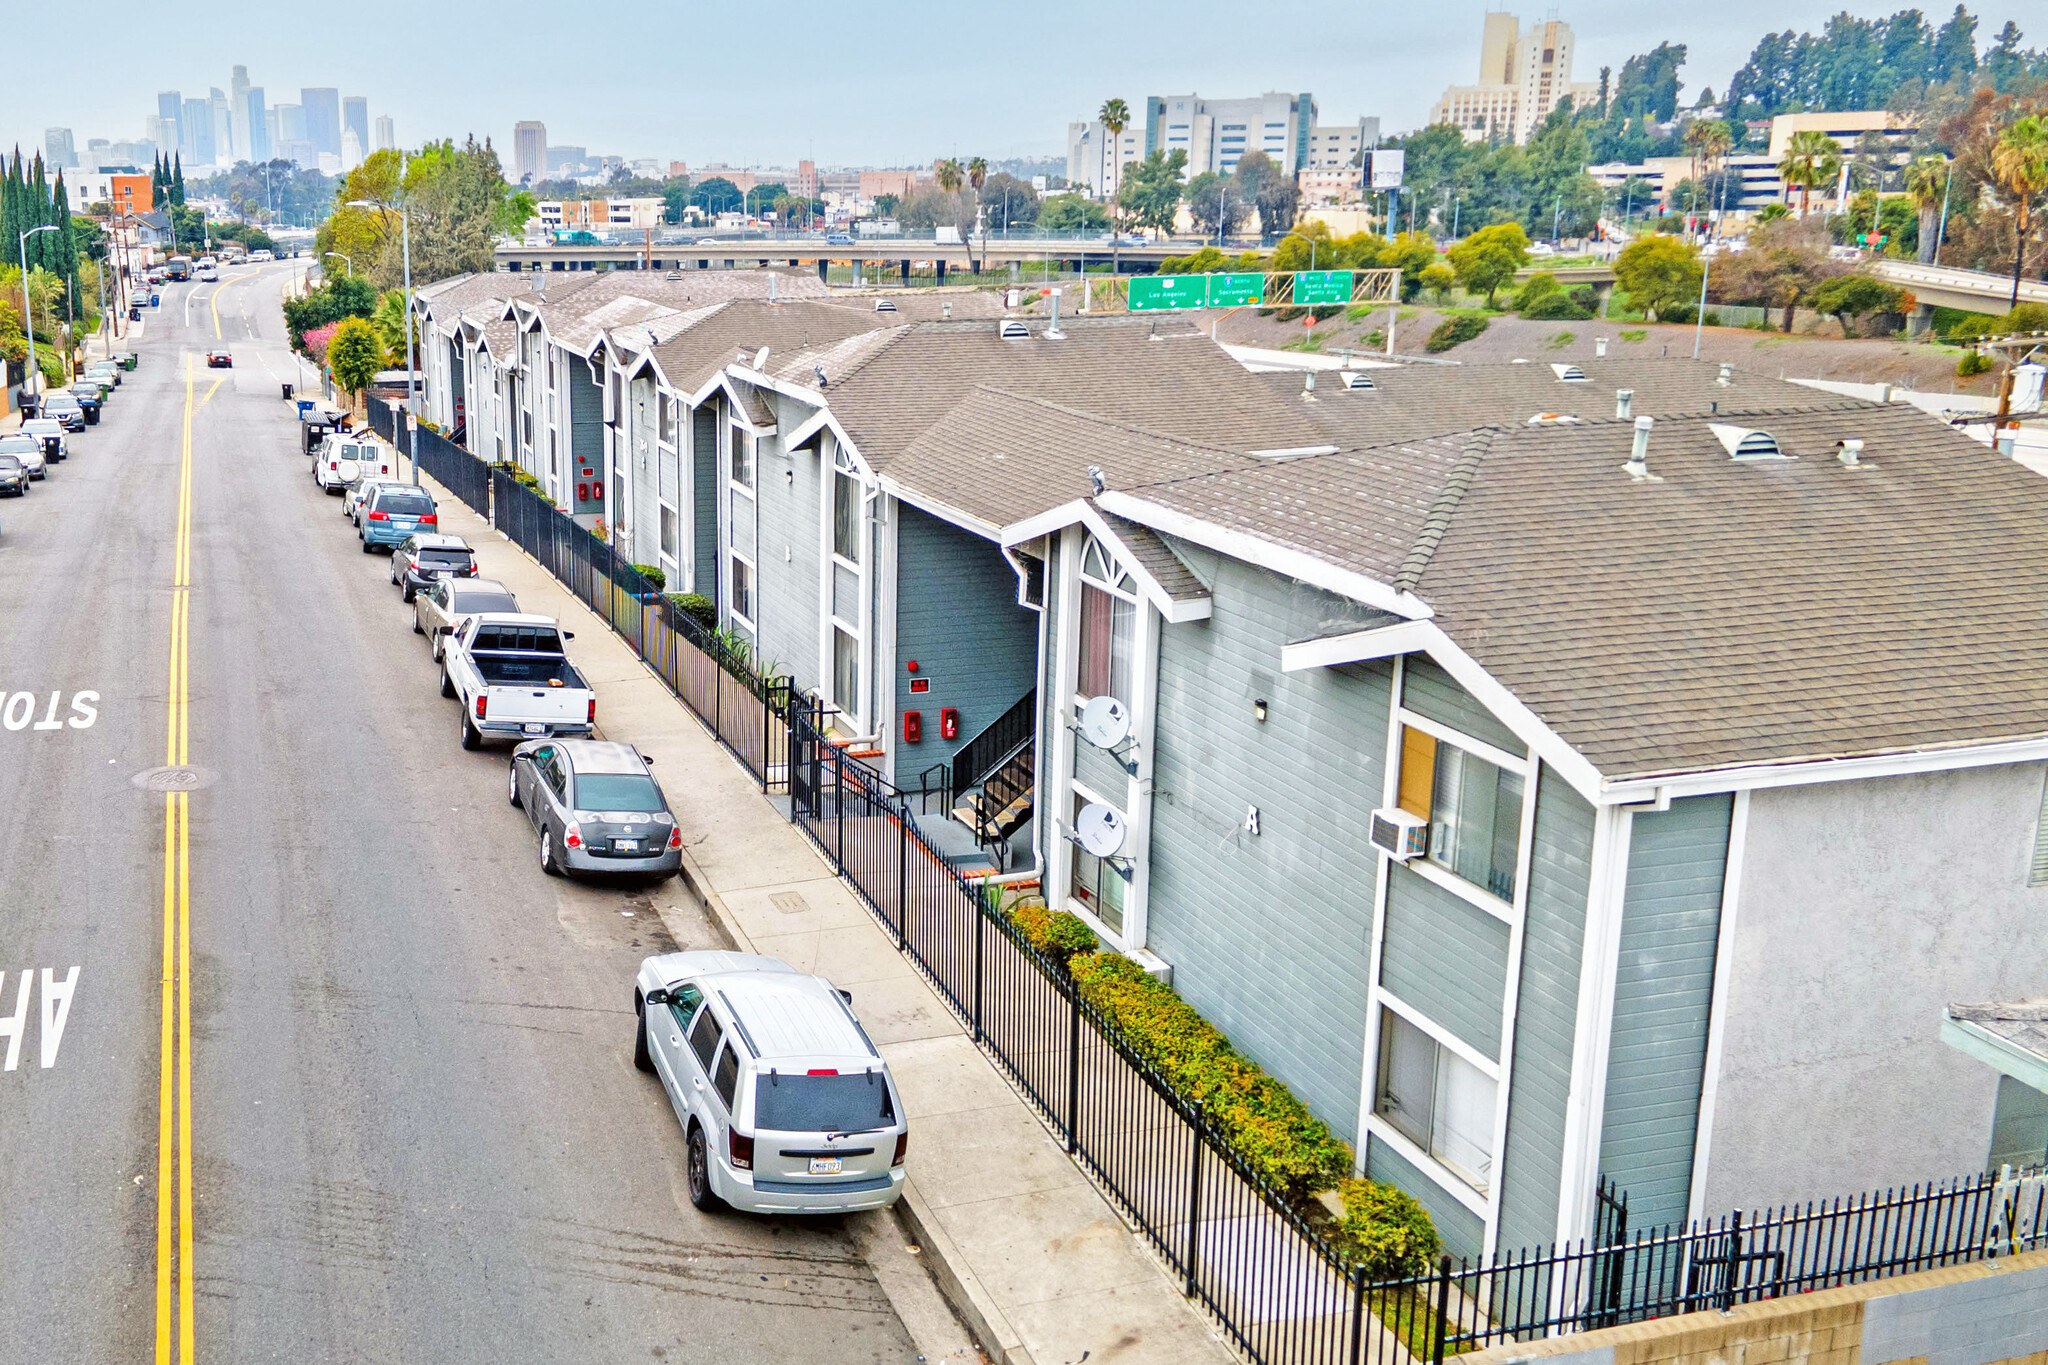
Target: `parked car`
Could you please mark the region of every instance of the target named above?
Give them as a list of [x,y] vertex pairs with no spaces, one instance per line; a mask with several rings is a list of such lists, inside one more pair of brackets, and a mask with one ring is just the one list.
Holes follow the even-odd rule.
[[375,489],[368,495],[358,520],[359,537],[365,554],[380,546],[392,549],[421,529],[438,526],[437,510],[432,497],[423,490],[406,485],[386,484]]
[[88,418],[83,407],[69,391],[58,390],[41,395],[37,412],[38,416],[57,421],[69,432],[82,432],[87,424]]
[[497,581],[474,578],[458,579],[449,578],[439,580],[414,594],[412,599],[415,609],[414,633],[429,636],[432,659],[441,662],[445,638],[472,616],[484,613],[519,613],[517,597]]
[[442,695],[460,698],[462,747],[476,750],[486,738],[582,737],[594,730],[596,703],[595,694],[565,656],[565,643],[575,637],[548,617],[506,613],[485,613],[469,617],[454,634],[445,637],[442,655]]
[[392,582],[401,587],[403,600],[410,604],[421,589],[443,579],[475,577],[477,569],[473,551],[461,537],[437,534],[408,536],[394,551],[391,569]]
[[54,418],[31,418],[23,421],[21,428],[22,434],[36,437],[41,442],[45,456],[49,461],[62,462],[68,455],[68,446],[64,424]]
[[139,362],[139,354],[134,351],[126,351],[115,354],[115,358],[124,370],[131,371],[135,370]]
[[250,263],[267,263],[274,260],[274,254],[269,249],[256,249],[250,253],[249,258]]
[[31,480],[44,480],[47,476],[47,460],[41,441],[34,436],[21,434],[0,436],[0,453],[11,456],[20,462]]
[[12,454],[0,453],[0,491],[15,496],[26,496],[30,486],[30,475],[20,459]]
[[589,740],[549,740],[521,743],[513,752],[508,781],[509,803],[526,811],[536,832],[542,869],[551,876],[567,873],[623,873],[666,877],[680,870],[681,834],[645,757],[629,744]]
[[645,958],[635,980],[636,1064],[658,1075],[685,1132],[687,1182],[692,1203],[708,1212],[723,1206],[754,1213],[835,1213],[893,1205],[902,1193],[908,1144],[907,1116],[889,1070],[853,1013],[849,997],[823,978],[800,973],[777,958],[710,950]]
[[116,361],[109,359],[91,363],[83,372],[86,377],[103,380],[117,389],[122,383],[122,366]]
[[343,514],[360,528],[362,503],[376,489],[383,486],[404,486],[395,477],[362,475],[343,491]]
[[68,391],[83,413],[85,422],[89,424],[97,424],[101,417],[104,404],[104,392],[96,382],[80,381],[70,386]]
[[851,246],[856,244],[856,239],[852,234],[844,233],[830,233],[825,237],[826,244],[838,246]]
[[223,349],[207,351],[206,361],[208,368],[232,368],[233,360],[231,352]]
[[391,449],[379,442],[355,438],[344,432],[330,432],[323,436],[315,449],[312,471],[316,483],[330,493],[344,492],[362,478],[388,478],[393,474]]

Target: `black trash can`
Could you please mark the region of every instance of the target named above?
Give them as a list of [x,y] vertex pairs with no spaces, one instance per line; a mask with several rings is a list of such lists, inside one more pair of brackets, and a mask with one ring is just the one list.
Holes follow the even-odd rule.
[[281,385],[283,399],[288,401],[293,399],[293,385],[289,382],[283,382]]

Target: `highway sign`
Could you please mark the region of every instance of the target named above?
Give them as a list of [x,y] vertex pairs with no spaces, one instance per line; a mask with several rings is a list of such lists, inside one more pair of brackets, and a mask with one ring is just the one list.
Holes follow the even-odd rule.
[[1208,275],[1150,275],[1131,278],[1128,296],[1128,309],[1132,311],[1191,309],[1205,306],[1207,298]]
[[1265,277],[1262,273],[1220,273],[1209,276],[1208,304],[1212,307],[1232,307],[1258,304],[1262,302]]
[[1340,305],[1351,303],[1353,283],[1352,271],[1335,271],[1313,271],[1297,272],[1294,277],[1293,302],[1295,306]]

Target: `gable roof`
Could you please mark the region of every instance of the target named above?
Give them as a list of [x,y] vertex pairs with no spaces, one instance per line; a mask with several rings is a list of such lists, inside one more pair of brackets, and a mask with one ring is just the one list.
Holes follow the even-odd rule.
[[[730,301],[706,311],[691,324],[660,340],[651,350],[671,388],[683,394],[697,394],[728,365],[740,360],[743,353],[748,362],[765,346],[770,352],[771,371],[779,373],[796,367],[778,357],[792,351],[808,355],[818,348],[878,330],[873,314],[813,301],[771,304],[759,299]],[[802,378],[791,382],[813,383],[811,368],[801,367]]]

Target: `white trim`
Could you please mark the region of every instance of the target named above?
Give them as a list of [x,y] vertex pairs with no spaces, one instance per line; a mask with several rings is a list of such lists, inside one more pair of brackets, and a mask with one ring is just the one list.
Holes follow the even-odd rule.
[[1517,925],[1520,917],[1514,903],[1500,899],[1484,889],[1425,857],[1411,859],[1402,864],[1408,870],[1434,885],[1454,894],[1475,908],[1511,926]]
[[872,730],[883,745],[885,769],[892,782],[896,780],[894,764],[899,752],[896,721],[897,693],[898,530],[899,515],[888,506],[888,496],[876,490],[876,530],[873,543],[878,608],[874,624]]
[[1000,529],[999,542],[1006,547],[1014,546],[1045,535],[1053,535],[1082,520],[1088,505],[1085,498],[1066,503]]
[[2036,1091],[2048,1091],[2048,1059],[2000,1035],[1993,1033],[1974,1021],[1955,1019],[1944,1010],[1937,1035],[1943,1043]]
[[990,528],[1006,550],[1079,523],[1100,538],[1118,547],[1123,552],[1117,557],[1134,576],[1167,622],[1177,624],[1209,619],[1213,616],[1213,598],[1205,588],[1200,597],[1174,598],[1138,561],[1122,537],[1108,524],[1094,505],[1084,499],[1070,502],[1001,528]]
[[1565,1244],[1588,1236],[1597,1181],[1622,914],[1632,817],[1629,812],[1611,806],[1596,807],[1584,936],[1582,944],[1572,1070],[1563,1146],[1556,1242]]
[[1117,490],[1107,490],[1095,500],[1096,505],[1115,514],[1273,571],[1408,618],[1428,618],[1434,614],[1429,605],[1410,593],[1401,592],[1355,571],[1340,569],[1319,558],[1240,531],[1225,528]]
[[1421,1010],[1382,987],[1379,992],[1379,1003],[1405,1019],[1435,1041],[1478,1069],[1497,1085],[1504,1079],[1506,1072],[1499,1057],[1489,1057],[1461,1039],[1446,1026],[1434,1021]]
[[1356,662],[1376,660],[1428,649],[1443,632],[1430,621],[1406,620],[1389,625],[1296,642],[1282,646],[1281,667],[1283,672],[1295,672]]
[[1526,780],[1531,774],[1531,763],[1527,757],[1516,755],[1401,705],[1397,709],[1402,724],[1427,734],[1444,743],[1448,743],[1492,764],[1521,776]]
[[[1380,1012],[1379,1005],[1386,905],[1391,877],[1391,858],[1376,849],[1376,868],[1367,983],[1367,1014],[1362,1072],[1360,1113],[1354,1145],[1362,1173],[1369,1132],[1368,1122],[1376,1108]],[[1395,755],[1399,748],[1398,707],[1394,705],[1405,677],[1405,657],[1397,655],[1392,660],[1389,700],[1389,718],[1385,753]],[[1383,763],[1383,806],[1392,807],[1398,799],[1398,760],[1390,758]]]
[[[1396,1152],[1483,1222],[1486,1218],[1490,1193],[1483,1194],[1472,1187],[1470,1183],[1406,1136],[1374,1111],[1368,1111],[1365,1129],[1369,1136],[1389,1143]],[[1499,1155],[1495,1154],[1496,1169],[1490,1188],[1500,1185]]]
[[[1533,832],[1535,820],[1537,782],[1525,774],[1522,812],[1519,818],[1517,865],[1501,1029],[1500,1079],[1493,1150],[1497,1177],[1504,1177],[1511,1087],[1518,1025],[1519,993],[1526,937],[1527,901],[1533,868]],[[1491,1181],[1484,1249],[1491,1256],[1498,1248],[1501,1194],[1505,1178]]]
[[1136,838],[1130,856],[1133,874],[1128,884],[1124,907],[1125,939],[1128,948],[1146,948],[1149,943],[1149,862],[1158,681],[1162,634],[1160,617],[1142,597],[1138,604],[1132,690],[1136,711],[1133,733],[1136,744],[1132,757],[1136,773],[1127,773],[1125,813]]
[[1060,600],[1057,621],[1050,624],[1057,630],[1057,677],[1040,707],[1057,721],[1052,728],[1054,756],[1050,782],[1044,789],[1052,799],[1047,802],[1051,816],[1047,824],[1047,859],[1052,895],[1046,899],[1053,909],[1071,909],[1072,845],[1063,835],[1068,819],[1065,799],[1073,787],[1075,732],[1070,722],[1071,700],[1077,685],[1077,650],[1067,642],[1079,638],[1079,533],[1069,527],[1057,535]]
[[1530,746],[1532,757],[1552,766],[1581,795],[1596,805],[1614,803],[1614,798],[1603,793],[1601,775],[1594,765],[1540,720],[1532,710],[1438,629],[1437,639],[1427,651],[1433,659],[1493,715]]
[[1644,801],[1661,790],[1680,796],[1854,780],[2048,760],[2048,735],[1967,745],[1927,748],[1845,758],[1827,758],[1700,771],[1618,781],[1604,785],[1595,800],[1604,803]]
[[1718,922],[1714,976],[1711,991],[1707,1037],[1688,1199],[1688,1221],[1701,1218],[1712,1147],[1712,1138],[1721,1069],[1726,1040],[1726,1019],[1732,987],[1740,882],[1744,867],[1750,794],[1747,790],[1734,793],[1728,845],[1724,863],[1724,884]]

